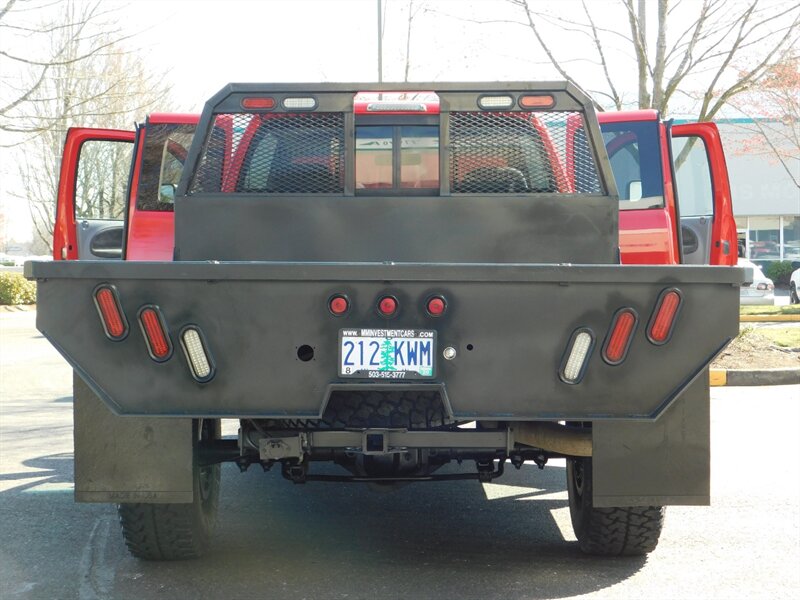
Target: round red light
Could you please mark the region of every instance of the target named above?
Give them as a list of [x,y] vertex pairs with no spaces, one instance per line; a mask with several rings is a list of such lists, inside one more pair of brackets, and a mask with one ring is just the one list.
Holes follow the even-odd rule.
[[346,298],[342,296],[334,296],[329,303],[329,308],[331,312],[335,315],[339,316],[344,314],[349,308],[349,304]]
[[436,296],[437,297],[430,298],[427,303],[427,310],[430,315],[435,316],[439,316],[445,311],[446,304],[443,298]]
[[397,308],[397,301],[392,297],[388,296],[382,298],[379,303],[378,308],[381,314],[385,316],[390,316],[396,312]]

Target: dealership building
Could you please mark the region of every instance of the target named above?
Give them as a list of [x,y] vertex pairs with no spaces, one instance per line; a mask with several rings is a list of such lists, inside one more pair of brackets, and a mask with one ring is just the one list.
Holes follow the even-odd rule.
[[[755,262],[763,264],[774,261],[785,260],[800,263],[800,151],[797,147],[798,123],[786,124],[774,121],[761,121],[757,123],[750,119],[722,119],[717,121],[721,134],[726,155],[734,210],[741,248],[745,249],[746,256]],[[759,130],[765,131],[776,146],[787,149],[793,154],[781,162],[758,134]],[[790,141],[790,134],[794,136],[794,145]]]

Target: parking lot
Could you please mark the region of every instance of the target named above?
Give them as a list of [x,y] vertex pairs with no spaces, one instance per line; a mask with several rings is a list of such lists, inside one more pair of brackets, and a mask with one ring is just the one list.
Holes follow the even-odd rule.
[[131,558],[124,548],[113,507],[72,502],[71,370],[34,328],[33,312],[0,313],[0,386],[0,596],[4,598],[418,598],[796,598],[800,592],[800,485],[799,386],[712,389],[712,507],[670,507],[659,547],[648,559],[597,559],[581,555],[570,529],[563,462],[551,462],[544,471],[528,465],[489,485],[470,481],[411,485],[391,493],[379,493],[361,485],[289,484],[276,473],[253,468],[243,475],[231,464],[223,468],[221,515],[211,554],[201,560],[176,563],[145,563]]

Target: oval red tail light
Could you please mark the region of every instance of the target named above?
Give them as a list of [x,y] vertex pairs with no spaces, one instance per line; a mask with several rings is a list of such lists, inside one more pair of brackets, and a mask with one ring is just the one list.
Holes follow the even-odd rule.
[[156,306],[149,305],[141,308],[139,312],[139,321],[149,354],[152,359],[159,362],[169,359],[172,353],[172,346],[163,317]]
[[669,341],[673,331],[682,300],[679,290],[675,289],[668,289],[663,291],[657,303],[649,324],[647,332],[647,336],[651,343],[658,345],[664,344]]
[[634,310],[629,308],[623,308],[616,313],[613,319],[602,353],[604,360],[609,364],[614,365],[618,365],[622,363],[626,357],[638,322],[638,318]]
[[95,289],[94,294],[95,304],[105,333],[108,338],[113,341],[120,341],[126,337],[128,332],[128,323],[122,310],[118,295],[115,288],[108,284],[102,284]]

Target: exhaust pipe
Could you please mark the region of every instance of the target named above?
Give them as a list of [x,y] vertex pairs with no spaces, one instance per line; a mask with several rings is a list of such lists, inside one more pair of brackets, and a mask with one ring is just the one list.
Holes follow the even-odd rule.
[[569,456],[592,457],[592,433],[591,429],[571,427],[552,422],[525,422],[514,425],[514,440],[517,442],[560,454]]

